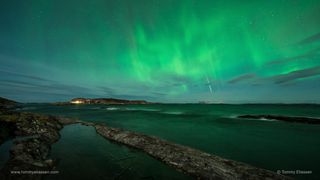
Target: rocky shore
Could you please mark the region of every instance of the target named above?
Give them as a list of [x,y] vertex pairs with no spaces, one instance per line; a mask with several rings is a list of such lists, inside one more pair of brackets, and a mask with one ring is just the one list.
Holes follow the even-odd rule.
[[5,164],[0,171],[0,179],[7,180],[21,179],[26,180],[41,180],[45,175],[54,174],[58,160],[50,159],[49,156],[52,144],[59,140],[60,136],[59,131],[66,125],[78,123],[83,125],[95,127],[97,133],[105,138],[114,142],[123,144],[140,150],[174,168],[197,179],[224,179],[228,180],[239,179],[254,180],[259,179],[268,180],[273,179],[277,180],[290,179],[289,177],[283,176],[270,171],[258,168],[242,163],[226,159],[184,146],[172,143],[158,138],[116,128],[112,128],[105,125],[65,118],[21,112],[12,111],[5,108],[0,108],[0,116],[1,130],[1,139],[0,146],[5,140],[12,139],[13,143],[10,152],[9,160]]
[[151,156],[171,166],[180,171],[198,179],[206,179],[215,180],[219,179],[224,180],[232,180],[236,179],[251,180],[268,179],[279,180],[290,179],[289,177],[283,176],[270,171],[258,168],[242,163],[226,159],[184,146],[172,143],[158,138],[137,133],[109,127],[102,125],[95,125],[96,130],[99,134],[108,139],[126,145],[142,150]]
[[118,143],[137,149],[141,150],[154,158],[159,160],[181,172],[187,174],[196,179],[215,180],[232,180],[236,179],[241,180],[289,180],[293,178],[284,176],[268,170],[257,168],[247,164],[222,158],[218,156],[213,155],[188,147],[166,141],[159,138],[117,128],[112,128],[102,124],[66,119],[61,123],[72,124],[79,123],[86,126],[93,126],[98,134],[111,141]]
[[22,113],[10,111],[11,110],[1,109],[0,113],[0,117],[1,127],[1,131],[7,133],[3,133],[3,139],[0,143],[2,144],[4,140],[13,139],[13,146],[10,151],[9,159],[0,171],[0,179],[9,180],[14,179],[35,180],[42,179],[43,176],[54,169],[56,161],[48,158],[52,144],[59,140],[60,137],[59,130],[63,127],[56,117],[41,115],[30,113]]
[[316,118],[302,117],[284,116],[274,115],[241,115],[237,117],[239,118],[256,119],[260,119],[275,120],[289,122],[296,123],[313,124],[320,124],[320,119]]
[[18,103],[14,101],[4,98],[0,97],[0,105],[1,109],[5,108],[9,106],[16,106]]

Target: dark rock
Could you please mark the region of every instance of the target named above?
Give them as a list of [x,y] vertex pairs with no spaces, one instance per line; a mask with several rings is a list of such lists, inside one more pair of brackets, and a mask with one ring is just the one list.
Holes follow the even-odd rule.
[[14,105],[18,103],[17,102],[4,98],[0,97],[0,106]]
[[276,115],[241,115],[237,117],[240,118],[256,119],[260,119],[275,120],[276,120],[288,122],[298,123],[311,124],[320,124],[320,119],[316,118],[302,117],[284,116]]
[[291,179],[291,178],[274,173],[274,172],[258,168],[242,163],[226,159],[197,150],[184,146],[168,142],[159,138],[114,128],[110,128],[103,125],[95,125],[96,131],[101,135],[107,139],[133,147],[141,150],[153,157],[177,169],[198,179],[211,179],[232,180],[237,179],[256,180],[260,179],[269,180],[278,180]]
[[58,120],[60,124],[65,125],[75,124],[80,122],[80,121],[76,119],[70,118],[69,118],[60,117],[56,119]]
[[9,110],[15,109],[19,107],[21,105],[19,105],[20,103],[4,98],[0,97],[0,111]]
[[9,134],[11,133],[13,137],[19,137],[14,142],[14,144],[10,151],[10,155],[9,159],[0,172],[0,179],[11,180],[11,179],[36,180],[41,179],[45,173],[53,169],[56,163],[54,160],[48,158],[53,143],[59,140],[60,136],[59,131],[64,126],[59,122],[57,117],[36,114],[32,113],[18,112],[4,110],[0,112],[0,125],[5,124],[10,129]]

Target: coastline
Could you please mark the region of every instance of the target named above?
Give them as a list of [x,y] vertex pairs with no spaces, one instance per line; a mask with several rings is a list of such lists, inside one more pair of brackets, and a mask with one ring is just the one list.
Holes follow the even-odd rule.
[[10,158],[1,171],[0,177],[6,179],[13,177],[23,176],[27,179],[41,179],[44,175],[39,174],[35,175],[10,174],[10,170],[50,171],[54,170],[57,161],[49,158],[51,145],[59,140],[60,136],[59,132],[64,126],[78,123],[82,125],[95,127],[97,133],[107,139],[142,151],[158,160],[163,162],[168,165],[174,167],[175,169],[198,179],[266,179],[270,178],[275,179],[291,179],[288,177],[277,174],[271,171],[258,168],[242,163],[226,159],[184,146],[169,142],[156,137],[141,134],[116,128],[112,128],[102,124],[81,121],[73,119],[42,115],[31,113],[23,113],[5,110],[1,114],[1,122],[7,122],[14,123],[16,128],[13,135],[27,138],[15,140],[10,152]]
[[[25,113],[15,112],[11,110],[7,110],[1,109],[0,119],[2,123],[10,125],[10,139],[12,139],[13,144],[10,150],[9,159],[4,165],[0,171],[0,179],[19,179],[19,178],[36,180],[41,179],[45,175],[40,172],[49,171],[53,170],[57,162],[57,161],[49,158],[51,147],[51,145],[60,139],[59,131],[63,128],[62,124],[58,122],[56,117],[36,114],[32,113]],[[27,172],[39,172],[35,174],[29,173]]]

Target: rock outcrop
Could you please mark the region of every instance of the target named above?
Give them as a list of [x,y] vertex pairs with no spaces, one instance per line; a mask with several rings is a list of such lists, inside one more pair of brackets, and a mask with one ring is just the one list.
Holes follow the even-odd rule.
[[232,180],[236,179],[241,180],[280,180],[291,179],[291,178],[274,173],[274,172],[258,168],[242,163],[226,159],[200,151],[184,146],[168,142],[159,138],[123,130],[115,128],[111,128],[103,125],[95,125],[96,130],[99,134],[108,139],[128,146],[142,150],[151,156],[177,169],[198,179],[223,180]]
[[6,129],[8,135],[7,137],[15,138],[13,140],[14,144],[10,151],[10,155],[9,159],[0,171],[0,179],[9,180],[13,179],[36,180],[41,179],[46,174],[52,171],[55,165],[56,161],[48,158],[52,144],[59,140],[60,136],[59,131],[63,126],[56,117],[41,115],[30,113],[22,113],[5,110],[0,112],[0,120],[1,124],[6,124],[6,127],[1,127],[2,130]]
[[12,105],[17,104],[17,102],[4,98],[0,97],[0,106],[8,105]]
[[255,119],[259,119],[276,120],[295,123],[314,124],[320,124],[320,119],[316,118],[302,117],[284,116],[276,115],[241,115],[237,117],[240,118]]
[[5,109],[11,109],[15,107],[18,103],[14,101],[4,98],[0,97],[0,111],[3,111]]

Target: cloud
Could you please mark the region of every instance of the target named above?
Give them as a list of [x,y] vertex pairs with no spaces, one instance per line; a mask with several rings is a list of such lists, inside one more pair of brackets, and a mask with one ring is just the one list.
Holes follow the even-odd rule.
[[0,85],[1,89],[10,89],[11,93],[13,91],[19,91],[20,93],[27,92],[40,93],[42,94],[53,95],[57,94],[62,95],[75,95],[79,94],[84,95],[89,95],[92,90],[88,88],[79,86],[77,85],[71,85],[58,83],[51,81],[46,81],[43,78],[40,82],[30,81],[14,80],[8,79],[2,80],[4,79],[0,79]]
[[312,43],[316,41],[320,40],[320,33],[316,33],[318,34],[315,34],[304,39],[299,42],[298,41],[298,45],[300,45]]
[[167,95],[167,94],[159,92],[150,92],[153,94],[157,96],[163,96]]
[[249,79],[256,78],[256,74],[252,73],[248,73],[250,74],[243,74],[239,76],[235,77],[232,79],[228,81],[228,83],[233,84],[248,80]]
[[274,65],[278,64],[285,63],[292,61],[304,59],[308,59],[317,57],[319,56],[319,52],[320,48],[315,48],[317,49],[314,49],[304,54],[296,56],[285,58],[284,58],[273,60],[267,63],[266,65]]
[[156,73],[155,73],[150,77],[155,81],[162,85],[159,86],[171,87],[172,86],[179,86],[189,84],[193,82],[193,79],[189,77],[184,75],[180,75],[172,73],[164,73],[160,75]]
[[41,92],[45,94],[55,94],[55,93],[68,95],[77,94],[88,94],[93,90],[88,88],[76,85],[59,83],[59,82],[43,78],[36,76],[20,73],[7,71],[3,70],[0,70],[0,74],[2,75],[0,79],[0,86],[5,87],[9,87],[27,91],[31,91],[40,93]]
[[10,86],[14,86],[25,87],[35,87],[39,85],[34,83],[28,82],[17,80],[4,80],[0,79],[0,84],[6,84]]
[[[139,100],[151,100],[157,97],[167,95],[159,92],[151,92],[151,93],[144,91],[128,91],[126,92],[120,88],[114,89],[116,88],[111,88],[104,86],[100,86],[102,87],[97,87],[101,90],[106,94],[103,96],[107,96],[109,97],[122,99]],[[142,89],[145,89],[145,87],[142,87]]]
[[52,80],[45,79],[37,76],[30,75],[19,73],[6,71],[4,70],[0,70],[0,74],[2,74],[2,77],[13,76],[23,78],[25,78],[33,80],[41,81],[45,81],[47,82]]
[[115,90],[111,88],[102,86],[100,87],[99,87],[103,92],[109,95],[111,95],[115,94]]
[[316,67],[309,68],[307,69],[292,71],[286,74],[277,75],[269,78],[268,79],[273,81],[276,84],[282,84],[296,80],[309,77],[320,75],[320,66],[316,66]]
[[135,100],[150,100],[155,98],[153,96],[141,95],[131,95],[121,94],[119,95],[114,95],[111,97],[116,98],[122,99]]
[[0,94],[11,95],[17,95],[22,96],[28,94],[34,94],[35,97],[33,98],[37,98],[37,95],[44,95],[48,96],[49,95],[54,96],[58,95],[59,96],[69,96],[72,94],[69,94],[61,92],[62,93],[56,92],[52,92],[44,91],[37,89],[33,89],[27,88],[27,89],[23,87],[17,86],[3,86],[3,84],[0,84]]

